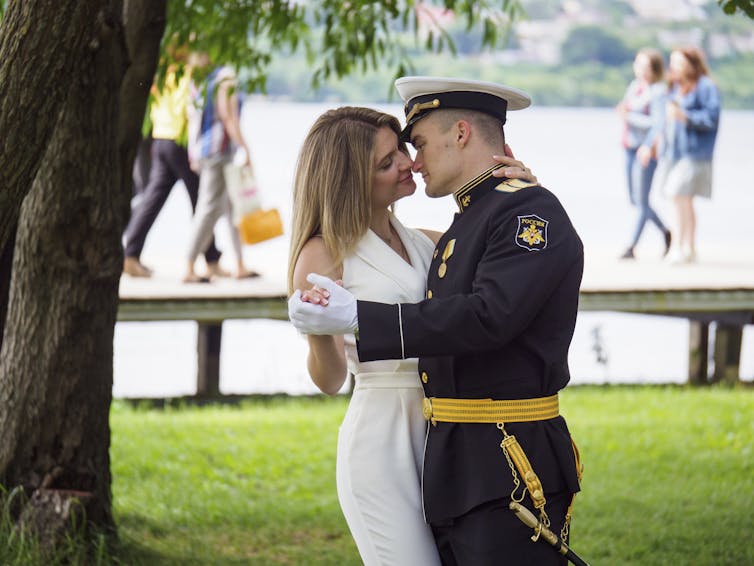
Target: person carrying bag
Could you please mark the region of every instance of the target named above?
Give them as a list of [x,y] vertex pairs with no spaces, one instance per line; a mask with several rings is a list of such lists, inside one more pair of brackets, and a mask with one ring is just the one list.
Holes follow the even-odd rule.
[[[183,282],[207,282],[208,278],[198,276],[193,268],[199,252],[212,237],[216,221],[225,216],[231,229],[231,241],[236,261],[235,277],[240,279],[259,276],[258,272],[245,268],[240,233],[234,218],[234,208],[225,170],[232,161],[234,148],[236,147],[245,167],[251,167],[250,154],[240,129],[240,112],[241,104],[234,72],[228,67],[217,67],[208,75],[206,89],[195,88],[195,108],[202,110],[195,112],[193,122],[196,134],[191,138],[189,153],[192,163],[200,169],[199,198],[190,236],[187,256],[188,262]],[[241,192],[247,199],[254,195],[249,187]]]

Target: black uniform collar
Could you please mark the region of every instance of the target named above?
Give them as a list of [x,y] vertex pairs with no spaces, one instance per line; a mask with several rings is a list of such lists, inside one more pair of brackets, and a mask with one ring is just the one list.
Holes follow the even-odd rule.
[[459,208],[459,212],[462,213],[499,183],[484,183],[492,178],[495,182],[500,180],[492,176],[492,172],[504,166],[501,164],[496,164],[465,184],[460,188],[454,192],[454,197]]

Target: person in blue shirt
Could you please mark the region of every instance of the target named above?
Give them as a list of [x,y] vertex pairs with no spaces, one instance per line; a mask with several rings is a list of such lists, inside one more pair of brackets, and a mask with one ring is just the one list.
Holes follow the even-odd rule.
[[677,245],[670,257],[674,263],[687,263],[696,261],[696,219],[693,200],[695,196],[710,198],[712,187],[712,158],[719,125],[721,102],[719,90],[710,77],[703,53],[695,47],[676,48],[671,54],[669,64],[670,84],[665,111],[664,129],[661,146],[660,162],[657,175],[658,181],[665,195],[672,199],[676,215],[676,233],[674,239]]
[[[243,152],[245,166],[251,166],[250,152],[241,131],[240,118],[241,104],[234,70],[227,66],[214,67],[208,78],[203,101],[199,89],[195,84],[192,95],[194,109],[201,107],[201,112],[196,111],[190,116],[189,155],[193,167],[199,169],[200,175],[198,201],[191,229],[187,254],[186,272],[182,281],[186,283],[206,282],[206,278],[199,276],[195,270],[195,263],[200,253],[213,238],[215,225],[222,215],[226,218],[229,227],[231,244],[236,261],[235,277],[239,279],[257,277],[261,274],[246,268],[238,229],[233,220],[232,207],[224,176],[224,166],[231,162],[233,154],[237,149]],[[199,53],[195,56],[204,66],[210,63],[206,54]],[[214,273],[220,276],[229,275],[223,269]]]

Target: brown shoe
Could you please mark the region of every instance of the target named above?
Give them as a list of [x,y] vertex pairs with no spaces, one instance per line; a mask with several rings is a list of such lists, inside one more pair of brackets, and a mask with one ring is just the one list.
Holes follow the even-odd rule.
[[148,278],[152,276],[152,270],[143,265],[137,257],[125,257],[122,272],[132,277],[137,277]]

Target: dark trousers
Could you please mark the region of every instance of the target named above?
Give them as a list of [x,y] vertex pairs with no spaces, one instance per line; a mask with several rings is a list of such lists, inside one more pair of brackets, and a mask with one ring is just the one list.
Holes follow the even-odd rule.
[[[532,541],[533,530],[522,523],[508,506],[510,500],[506,498],[485,503],[476,507],[460,517],[440,523],[433,523],[431,526],[443,565],[452,566],[564,566],[568,561],[544,540]],[[562,493],[548,496],[545,508],[551,522],[550,529],[559,536],[571,497],[571,493]],[[523,503],[537,516],[540,514],[531,507],[531,501],[526,497]]]
[[[179,179],[184,182],[191,202],[192,210],[195,210],[198,196],[199,176],[190,169],[187,150],[172,140],[153,139],[151,150],[152,163],[148,182],[141,200],[132,212],[131,218],[125,232],[125,256],[139,258],[143,249],[147,235],[167,199],[172,188]],[[207,262],[216,262],[221,256],[212,239],[204,253]]]
[[133,195],[135,196],[143,193],[149,181],[149,175],[151,168],[151,150],[152,138],[151,135],[141,139],[138,145],[132,172],[133,188]]

